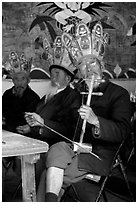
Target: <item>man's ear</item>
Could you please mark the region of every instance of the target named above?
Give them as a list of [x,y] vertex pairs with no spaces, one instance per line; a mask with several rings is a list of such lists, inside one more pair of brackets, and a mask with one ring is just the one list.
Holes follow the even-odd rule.
[[67,75],[67,79],[69,83],[71,80],[71,76]]

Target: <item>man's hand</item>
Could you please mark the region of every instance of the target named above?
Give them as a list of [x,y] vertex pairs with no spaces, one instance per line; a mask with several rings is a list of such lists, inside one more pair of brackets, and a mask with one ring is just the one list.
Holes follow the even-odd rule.
[[44,122],[44,120],[45,119],[41,118],[41,116],[35,113],[32,113],[26,112],[25,115],[26,122],[32,127],[33,126],[43,126]]
[[78,111],[80,115],[83,120],[85,119],[88,123],[95,125],[97,125],[98,121],[99,123],[98,118],[95,114],[91,108],[91,107],[84,105],[82,105]]
[[30,132],[31,130],[30,131],[30,127],[27,123],[26,125],[20,126],[19,125],[16,129],[18,133],[22,134],[26,134]]

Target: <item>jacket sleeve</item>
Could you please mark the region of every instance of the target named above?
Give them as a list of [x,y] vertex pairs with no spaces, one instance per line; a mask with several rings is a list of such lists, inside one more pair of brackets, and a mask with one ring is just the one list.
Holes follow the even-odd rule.
[[129,134],[130,128],[131,112],[131,108],[129,94],[126,92],[122,92],[114,101],[111,106],[110,113],[110,119],[106,119],[102,117],[98,117],[100,125],[100,134],[98,137],[94,137],[100,140],[102,140],[112,142],[120,142]]
[[[42,132],[41,137],[46,139],[46,140],[50,139],[62,140],[68,141],[61,136],[62,135],[69,138],[72,139],[76,125],[78,117],[78,109],[80,106],[80,96],[79,94],[75,94],[75,95],[70,94],[63,100],[63,104],[61,104],[61,107],[59,111],[57,112],[55,117],[51,119],[48,119],[46,116],[44,119],[44,124],[47,126],[42,128]],[[37,136],[39,133],[39,129],[36,127],[31,128],[32,135],[36,134]],[[61,135],[59,135],[60,133]]]
[[62,141],[64,138],[56,133],[55,132],[55,131],[67,137],[71,139],[73,138],[73,136],[77,122],[78,118],[78,109],[80,106],[80,95],[76,94],[72,96],[72,94],[67,97],[66,98],[63,103],[63,109],[59,112],[57,114],[57,120],[51,120],[45,119],[45,124],[49,127],[53,129],[54,131],[53,131],[48,128],[44,128],[43,133],[42,133],[45,137],[49,138],[48,137],[52,138],[53,137],[57,137],[61,138]]
[[[65,126],[60,123],[51,121],[52,120],[45,120],[45,127],[38,126],[32,127],[31,128],[31,134],[33,138],[41,139],[43,138],[45,140],[54,139],[58,137],[62,137],[57,135],[59,134],[57,133],[65,135],[66,131],[66,130]],[[42,128],[41,136],[39,133],[40,128]]]

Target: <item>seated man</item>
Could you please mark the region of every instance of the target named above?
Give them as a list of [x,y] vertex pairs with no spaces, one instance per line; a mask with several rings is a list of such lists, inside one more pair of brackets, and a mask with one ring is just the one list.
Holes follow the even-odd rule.
[[[26,121],[24,117],[25,112],[28,111],[35,111],[37,105],[40,100],[39,96],[29,87],[30,77],[29,77],[31,65],[28,61],[22,61],[22,59],[19,60],[18,56],[15,52],[11,52],[10,55],[10,62],[8,62],[8,66],[10,73],[14,86],[11,88],[5,91],[2,97],[2,127],[4,129],[13,132],[18,132],[18,129],[21,125],[25,127],[28,126]],[[17,160],[16,157],[9,157],[7,158],[3,158],[2,162],[3,162],[2,168],[3,184],[3,195],[4,193],[4,183],[6,174],[11,164],[14,162],[14,166],[18,172],[19,172],[16,167],[17,167],[18,158]]]
[[29,87],[30,77],[29,78],[30,68],[30,64],[22,64],[23,68],[18,65],[19,67],[14,66],[12,62],[11,61],[10,68],[10,73],[14,86],[3,93],[2,100],[2,107],[3,125],[3,129],[14,132],[17,132],[18,128],[18,126],[23,125],[27,125],[26,121],[24,117],[25,112],[30,111],[35,111],[37,105],[40,99],[38,95]]
[[[51,146],[57,142],[61,141],[65,141],[72,140],[74,136],[75,129],[78,118],[78,109],[81,104],[80,99],[80,95],[77,91],[70,87],[70,82],[72,82],[74,78],[76,70],[74,66],[67,67],[63,60],[59,61],[58,63],[53,56],[53,62],[49,68],[51,79],[49,86],[49,92],[41,100],[36,109],[35,113],[29,113],[31,112],[25,114],[25,118],[29,126],[24,128],[25,127],[20,126],[17,131],[23,134],[29,134],[29,136],[46,142]],[[41,154],[41,159],[37,162],[36,167],[36,187],[38,185],[42,171],[45,169],[45,154]],[[65,52],[63,51],[62,59],[64,58],[68,59],[69,63],[71,64]]]
[[[107,175],[111,166],[115,153],[119,145],[124,138],[128,136],[130,129],[131,110],[129,93],[125,89],[106,80],[102,83],[103,75],[102,76],[103,67],[101,61],[94,56],[90,55],[92,56],[87,56],[81,59],[78,64],[78,67],[82,75],[85,79],[86,84],[85,85],[86,89],[89,89],[90,85],[91,77],[94,76],[94,92],[102,92],[101,96],[93,95],[89,106],[83,105],[79,108],[78,112],[82,120],[86,120],[87,122],[83,142],[92,144],[92,153],[74,152],[71,144],[64,142],[60,142],[55,144],[51,146],[48,152],[46,163],[46,169],[42,174],[38,190],[37,197],[37,201],[56,202],[61,188],[65,189],[70,185],[84,178],[88,173],[97,174],[103,176]],[[81,127],[78,131],[78,137],[81,132]],[[83,96],[84,99],[83,104],[86,104],[86,100]],[[75,141],[78,140],[76,136]]]
[[[62,137],[57,133],[59,133],[65,136],[70,139],[73,139],[75,128],[78,118],[78,109],[80,106],[80,95],[77,91],[70,87],[70,82],[74,79],[76,68],[73,66],[67,67],[62,60],[58,64],[57,61],[51,64],[50,68],[49,68],[51,79],[49,86],[49,92],[41,100],[36,109],[35,113],[26,113],[25,118],[28,124],[28,130],[21,127],[18,128],[18,131],[24,134],[29,133],[31,137],[33,137],[46,142],[50,145],[60,141],[67,140]],[[66,53],[62,56],[67,58]]]

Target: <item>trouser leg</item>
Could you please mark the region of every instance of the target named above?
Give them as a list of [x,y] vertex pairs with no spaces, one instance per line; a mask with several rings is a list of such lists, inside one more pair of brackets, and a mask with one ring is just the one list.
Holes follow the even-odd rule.
[[40,178],[40,181],[37,192],[37,202],[44,202],[45,200],[46,186],[46,170],[44,170]]
[[48,168],[53,167],[57,167],[64,170],[63,187],[64,188],[68,187],[71,183],[74,183],[84,178],[87,173],[86,171],[82,171],[78,169],[78,158],[77,156],[72,149],[68,144],[64,142],[60,142],[52,146],[49,151],[47,158],[46,167]]
[[[80,180],[85,177],[85,176],[87,172],[83,171],[80,171],[78,168],[78,159],[76,155],[75,155],[73,151],[68,144],[64,142],[61,142],[54,145],[50,148],[48,152],[47,157],[46,163],[47,173],[44,171],[41,177],[41,178],[38,189],[37,196],[38,201],[40,201],[44,200],[45,194],[44,196],[44,192],[53,192],[57,195],[58,194],[61,187],[63,187],[65,188],[72,183]],[[45,183],[48,182],[48,184]],[[47,186],[47,188],[44,187]]]

